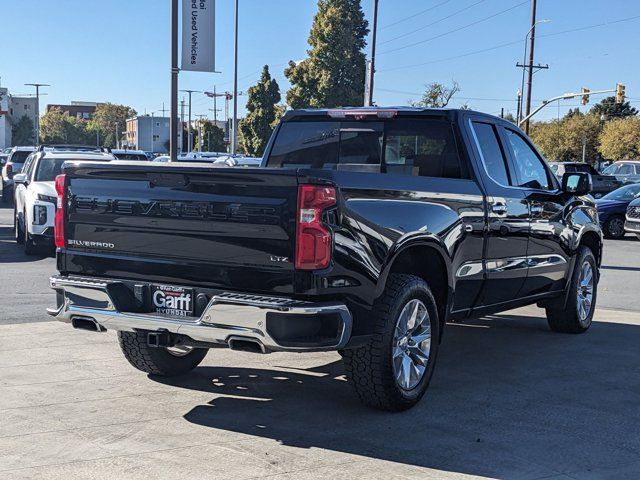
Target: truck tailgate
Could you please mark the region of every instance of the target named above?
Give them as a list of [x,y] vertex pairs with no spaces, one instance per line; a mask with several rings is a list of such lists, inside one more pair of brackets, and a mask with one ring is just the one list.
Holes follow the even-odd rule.
[[114,164],[86,164],[67,169],[68,207],[66,230],[67,246],[61,271],[68,273],[123,278],[140,278],[160,282],[186,283],[217,288],[276,293],[290,293],[293,288],[297,190],[296,172],[291,170],[199,167],[182,165]]

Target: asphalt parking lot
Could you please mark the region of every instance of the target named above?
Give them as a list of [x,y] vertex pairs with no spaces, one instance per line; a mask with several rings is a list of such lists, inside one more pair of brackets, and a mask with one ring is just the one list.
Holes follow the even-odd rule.
[[436,374],[425,399],[413,410],[400,414],[382,413],[362,408],[345,382],[338,354],[275,354],[264,356],[220,350],[211,351],[201,366],[183,379],[153,379],[131,368],[120,354],[114,332],[99,334],[77,331],[49,319],[43,309],[53,303],[47,277],[56,270],[54,257],[26,257],[12,239],[10,208],[0,208],[0,280],[2,287],[0,326],[0,478],[234,479],[397,478],[640,479],[640,242],[634,236],[619,242],[606,241],[596,320],[588,334],[577,336],[550,333],[540,309],[528,308],[447,327]]

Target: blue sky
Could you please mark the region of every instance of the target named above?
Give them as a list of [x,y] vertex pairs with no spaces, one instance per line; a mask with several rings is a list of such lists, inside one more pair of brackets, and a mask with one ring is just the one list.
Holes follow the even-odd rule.
[[[162,102],[169,105],[169,0],[0,0],[3,36],[0,46],[0,83],[15,94],[32,92],[24,83],[36,82],[51,83],[41,104],[67,103],[73,100],[117,102],[131,105],[141,113],[161,112]],[[418,98],[426,83],[457,81],[463,89],[453,106],[465,103],[477,110],[498,114],[502,107],[515,113],[515,98],[522,72],[514,64],[522,60],[524,36],[529,28],[530,0],[380,0],[377,69],[375,99],[379,105],[399,105]],[[534,105],[549,97],[586,86],[594,90],[614,87],[616,82],[626,83],[628,96],[640,109],[640,2],[636,0],[538,0],[538,18],[551,20],[537,27],[536,61],[549,64],[550,69],[536,74],[533,93]],[[304,59],[308,46],[306,42],[316,8],[316,0],[240,0],[239,88],[244,91],[257,80],[263,64],[269,64],[284,93],[289,86],[282,72],[288,60]],[[180,88],[210,91],[215,83],[219,92],[232,88],[233,32],[233,0],[217,0],[217,67],[221,74],[186,72],[180,74]],[[539,119],[553,118],[580,104],[577,100],[568,100],[542,110]],[[193,94],[194,114],[211,114],[212,101],[203,95]],[[371,19],[373,0],[362,0],[366,16]],[[239,97],[242,113],[245,98]]]

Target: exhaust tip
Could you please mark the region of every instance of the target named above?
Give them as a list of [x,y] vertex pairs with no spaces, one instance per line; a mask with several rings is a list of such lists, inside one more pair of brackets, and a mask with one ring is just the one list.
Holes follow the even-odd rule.
[[228,345],[231,350],[241,351],[253,353],[257,353],[264,354],[268,353],[262,343],[256,340],[251,339],[247,338],[239,338],[230,338],[228,341]]
[[71,322],[73,327],[77,329],[85,330],[95,332],[105,332],[106,328],[99,324],[95,319],[88,317],[74,317]]

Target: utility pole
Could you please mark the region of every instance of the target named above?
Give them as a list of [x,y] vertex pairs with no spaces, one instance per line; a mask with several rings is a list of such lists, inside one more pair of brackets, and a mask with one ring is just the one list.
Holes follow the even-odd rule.
[[[531,23],[530,48],[529,51],[529,64],[527,86],[526,109],[525,115],[529,116],[531,109],[532,86],[534,57],[535,37],[536,18],[537,0],[532,0]],[[529,120],[525,124],[525,132],[528,136],[529,130]]]
[[377,35],[378,13],[378,6],[379,0],[374,0],[374,9],[373,22],[371,46],[371,55],[369,67],[368,72],[368,77],[367,81],[368,83],[367,96],[365,106],[372,106],[373,104],[374,77],[375,73],[375,65],[376,47]]
[[119,128],[117,120],[115,123],[114,121],[115,129],[115,137],[116,149],[119,149]]
[[191,127],[192,115],[192,93],[202,93],[194,90],[182,90],[180,91],[188,93],[188,99],[189,97],[188,106],[188,153],[192,152],[193,147],[193,143]]
[[234,72],[233,111],[233,132],[231,154],[236,155],[237,151],[238,130],[237,126],[238,116],[238,19],[239,1],[235,0],[235,21],[234,44]]
[[40,94],[39,91],[40,87],[46,87],[50,86],[49,84],[35,83],[28,83],[24,86],[34,86],[36,90],[36,98],[35,121],[35,140],[36,144],[39,144],[39,98]]
[[156,112],[151,112],[151,153],[155,152],[154,151],[154,113]]
[[163,101],[162,104],[162,110],[161,108],[162,113],[162,117],[165,117],[165,113],[167,110],[165,109],[165,105]]
[[214,84],[214,95],[213,99],[214,105],[213,111],[214,115],[214,123],[217,127],[217,96],[216,87]]
[[178,126],[177,122],[178,116],[178,76],[179,72],[178,63],[178,30],[179,0],[171,0],[171,88],[170,111],[170,162],[177,161],[178,151],[177,145],[178,133]]

